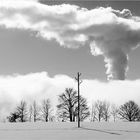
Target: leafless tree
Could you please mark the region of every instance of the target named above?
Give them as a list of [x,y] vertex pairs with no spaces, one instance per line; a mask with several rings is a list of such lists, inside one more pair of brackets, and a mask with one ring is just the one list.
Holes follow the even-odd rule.
[[118,108],[115,104],[112,104],[111,107],[111,114],[113,117],[114,123],[116,120],[116,119],[118,116],[119,109]]
[[16,111],[15,111],[18,116],[18,120],[21,122],[23,122],[27,121],[28,114],[27,109],[27,103],[26,102],[22,100],[18,106],[17,105]]
[[17,104],[17,106],[14,111],[15,112],[11,112],[10,114],[11,115],[7,117],[8,121],[11,122],[26,122],[28,119],[27,120],[28,116],[27,107],[27,103],[26,102],[22,100],[19,104],[18,106]]
[[118,112],[122,120],[123,119],[130,121],[137,121],[140,115],[140,110],[138,105],[133,101],[129,101],[124,104],[120,106],[119,111],[120,112]]
[[[87,104],[87,101],[84,97],[80,96],[80,121],[83,121],[90,116],[90,113],[89,108]],[[75,122],[75,118],[76,118],[78,117],[78,106],[76,106],[74,110],[75,110],[74,113],[74,117],[76,117],[73,119]]]
[[63,119],[68,119],[69,117],[70,122],[74,121],[75,114],[74,113],[74,107],[76,106],[77,102],[77,92],[72,88],[66,88],[64,94],[63,92],[60,96],[59,94],[59,105],[57,105],[58,111],[60,113],[58,113],[60,116],[61,118],[63,115]]
[[59,108],[56,113],[57,117],[57,119],[60,123],[60,121],[65,122],[67,119],[68,121],[68,112],[63,109],[60,110]]
[[[72,88],[67,88],[66,87],[65,92],[60,95],[59,96],[59,105],[57,105],[58,113],[59,117],[63,118],[65,120],[61,120],[64,121],[68,119],[69,119],[71,123],[72,122],[76,121],[76,120],[78,113],[78,103],[77,92]],[[89,112],[86,99],[81,96],[80,97],[80,117],[81,121],[82,121],[88,117],[89,116]]]
[[39,120],[40,120],[40,111],[39,107],[36,102],[37,101],[33,101],[33,103],[30,109],[31,109],[33,118],[34,123],[35,122]]
[[51,113],[52,111],[51,106],[50,99],[46,99],[45,101],[45,98],[42,102],[42,103],[41,109],[43,120],[46,122],[50,121],[48,120],[52,118]]
[[91,113],[90,117],[91,115],[90,121],[93,122],[97,120],[96,114],[97,115],[95,104],[96,103],[92,103],[91,111],[90,115]]
[[106,101],[103,101],[102,106],[103,104],[103,117],[105,121],[108,121],[111,115],[110,112],[110,103]]
[[103,101],[98,100],[95,102],[96,114],[97,112],[97,117],[96,117],[99,122],[100,122],[103,117],[103,108],[104,110],[103,105]]
[[31,104],[29,107],[29,114],[28,112],[29,116],[29,120],[31,123],[32,119],[33,113],[33,108]]
[[9,114],[11,115],[7,117],[8,121],[11,122],[16,122],[19,117],[20,116],[16,113],[18,112],[14,112]]

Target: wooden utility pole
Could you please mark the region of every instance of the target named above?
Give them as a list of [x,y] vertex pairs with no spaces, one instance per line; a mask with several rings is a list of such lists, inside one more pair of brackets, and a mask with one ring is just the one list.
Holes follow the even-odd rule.
[[80,80],[81,73],[78,72],[77,74],[77,78],[76,76],[75,78],[78,84],[78,129],[80,126],[80,85],[82,82],[82,80]]

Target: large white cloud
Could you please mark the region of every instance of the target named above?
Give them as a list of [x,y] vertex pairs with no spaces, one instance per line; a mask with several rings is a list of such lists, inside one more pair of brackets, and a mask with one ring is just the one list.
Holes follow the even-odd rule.
[[[32,73],[24,75],[18,75],[20,74],[8,76],[0,76],[0,110],[1,118],[10,114],[8,113],[13,110],[18,103],[22,100],[24,100],[28,102],[28,104],[32,103],[35,99],[39,104],[41,100],[46,98],[50,98],[54,109],[58,102],[58,95],[64,92],[65,88],[69,87],[69,88],[73,87],[73,88],[77,89],[77,85],[76,81],[72,78],[66,75],[57,75],[53,77],[51,77],[46,73],[48,72],[42,72],[38,73]],[[140,93],[139,95],[140,87],[140,80],[130,81],[126,81],[120,82],[122,81],[103,82],[93,79],[94,80],[83,79],[83,83],[81,85],[81,94],[86,98],[87,98],[89,105],[92,105],[92,101],[101,100],[106,100],[110,102],[110,103],[114,103],[118,105],[120,105],[129,100],[133,100],[136,101],[140,106]]]
[[27,101],[30,106],[35,99],[39,104],[42,99],[49,98],[52,100],[52,105],[55,106],[57,101],[57,95],[58,95],[64,91],[65,87],[69,87],[67,86],[73,87],[74,85],[73,80],[67,76],[63,75],[57,75],[54,77],[53,78],[49,77],[47,73],[45,72],[42,72],[38,73],[32,73],[25,75],[17,75],[19,74],[8,76],[0,76],[0,114],[4,114],[0,116],[2,117],[9,114],[9,112],[13,110],[18,103],[22,100],[23,100]]
[[86,45],[90,46],[92,54],[97,55],[103,55],[105,59],[107,70],[108,79],[118,79],[122,80],[125,79],[126,73],[128,69],[128,53],[133,49],[139,46],[140,40],[140,17],[136,17],[132,15],[131,11],[125,9],[121,11],[112,9],[111,7],[105,8],[102,7],[90,10],[73,5],[66,4],[49,6],[38,3],[38,2],[22,0],[23,1],[7,0],[2,0],[0,3],[0,26],[7,28],[14,28],[28,30],[35,32],[37,32],[37,36],[42,37],[47,40],[54,39],[62,46],[70,48],[77,48]]

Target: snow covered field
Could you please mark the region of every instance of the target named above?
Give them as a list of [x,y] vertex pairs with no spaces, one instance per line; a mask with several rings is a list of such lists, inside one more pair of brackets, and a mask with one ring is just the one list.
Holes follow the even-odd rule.
[[105,122],[97,123],[83,123],[81,124],[81,128],[77,128],[77,124],[75,123],[63,123],[57,122],[59,123],[1,123],[0,126],[0,140],[106,140],[104,139],[111,140],[139,140],[140,138],[140,123],[119,122],[115,123],[103,123]]

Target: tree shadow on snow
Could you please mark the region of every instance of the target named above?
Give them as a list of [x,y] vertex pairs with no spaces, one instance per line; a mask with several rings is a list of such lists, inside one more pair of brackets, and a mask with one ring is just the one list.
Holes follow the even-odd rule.
[[114,131],[118,132],[116,131],[121,132],[127,132],[130,133],[128,132],[133,133],[140,133],[140,131],[136,131],[128,130],[113,130],[105,129],[108,131]]
[[99,132],[106,133],[114,135],[121,135],[121,134],[108,131],[110,130],[105,130],[95,129],[91,128],[81,127],[81,129],[83,129],[93,131]]

